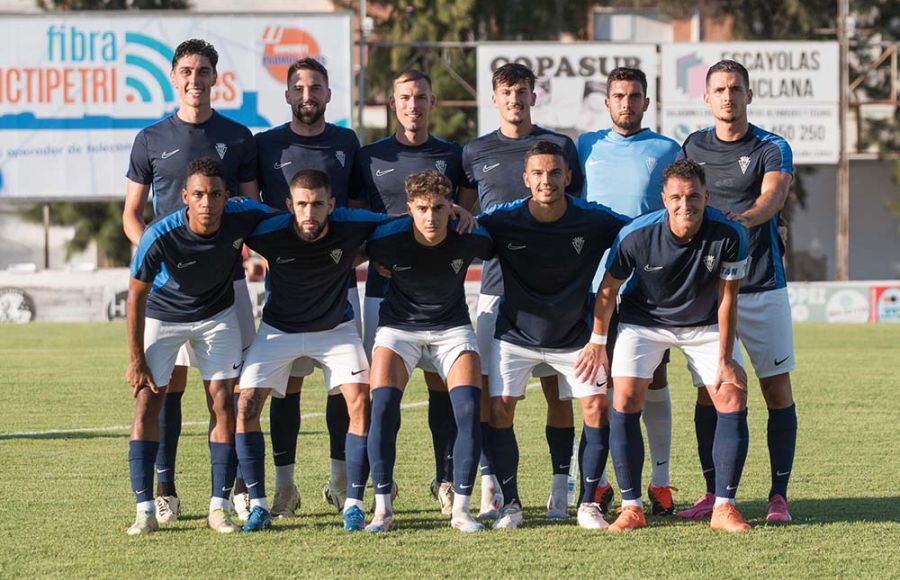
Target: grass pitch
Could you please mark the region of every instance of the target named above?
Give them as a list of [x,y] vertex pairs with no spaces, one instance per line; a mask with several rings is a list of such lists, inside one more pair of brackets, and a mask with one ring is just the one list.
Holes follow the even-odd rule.
[[[271,532],[221,537],[204,528],[210,486],[205,403],[198,377],[192,374],[184,404],[184,422],[176,476],[184,512],[180,521],[151,536],[132,538],[123,533],[134,517],[127,471],[127,442],[133,402],[123,377],[126,361],[124,324],[0,326],[0,577],[284,577],[288,576],[425,577],[895,577],[900,575],[900,463],[894,458],[900,445],[900,326],[799,325],[795,337],[799,366],[793,377],[800,424],[797,454],[790,490],[792,525],[764,526],[769,470],[765,438],[766,412],[757,386],[750,387],[751,448],[738,498],[739,506],[755,530],[739,537],[713,533],[704,524],[649,517],[650,528],[621,536],[578,529],[573,519],[560,523],[543,519],[550,474],[543,425],[545,406],[539,390],[531,390],[517,413],[517,434],[521,447],[520,488],[525,506],[525,525],[521,530],[463,535],[451,529],[427,491],[434,465],[424,405],[405,409],[396,472],[401,494],[395,505],[395,531],[383,536],[343,533],[337,513],[321,501],[320,492],[328,473],[328,448],[323,416],[325,396],[320,377],[306,382],[303,397],[297,480],[303,497],[300,518],[276,521]],[[689,504],[704,491],[695,451],[692,416],[694,394],[678,352],[670,368],[674,422],[672,482],[681,489],[675,497],[680,507]],[[428,398],[418,373],[403,400],[411,404]],[[273,493],[274,476],[268,448],[268,489]]]

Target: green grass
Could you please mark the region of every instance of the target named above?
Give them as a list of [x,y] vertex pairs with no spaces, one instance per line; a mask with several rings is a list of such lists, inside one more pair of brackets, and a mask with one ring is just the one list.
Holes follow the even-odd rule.
[[[900,443],[900,326],[800,325],[796,330],[798,368],[793,378],[800,419],[799,441],[791,488],[792,526],[763,526],[769,471],[765,439],[766,412],[757,388],[750,392],[751,447],[738,504],[756,530],[738,537],[714,533],[701,524],[650,517],[650,528],[623,537],[581,530],[571,521],[551,524],[542,518],[549,485],[549,460],[543,433],[544,401],[535,389],[518,409],[517,432],[522,450],[520,486],[525,505],[526,524],[521,530],[464,536],[450,529],[427,492],[434,465],[424,406],[405,410],[396,472],[401,494],[396,504],[395,531],[383,537],[341,532],[337,515],[318,496],[328,473],[327,439],[321,414],[304,418],[299,446],[298,481],[303,499],[300,518],[278,521],[270,533],[220,537],[204,528],[209,484],[205,402],[196,375],[189,383],[177,474],[185,512],[178,523],[148,537],[128,538],[123,532],[134,516],[127,474],[127,429],[103,429],[129,424],[133,402],[123,377],[126,360],[124,325],[33,325],[0,328],[0,578],[19,577],[282,577],[286,576],[439,577],[605,576],[634,577],[883,577],[900,575],[900,464],[895,457]],[[675,501],[687,505],[704,490],[696,459],[692,417],[693,395],[680,354],[674,354],[670,372],[674,404],[673,484],[681,488]],[[321,379],[308,381],[303,397],[303,414],[319,414],[325,409]],[[406,404],[427,398],[418,376],[405,395]],[[77,433],[14,435],[20,432],[85,428]]]

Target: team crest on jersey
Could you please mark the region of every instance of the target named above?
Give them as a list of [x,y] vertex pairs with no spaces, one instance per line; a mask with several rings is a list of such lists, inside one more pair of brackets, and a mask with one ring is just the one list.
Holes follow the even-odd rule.
[[584,238],[580,236],[572,238],[572,244],[577,254],[581,255],[580,254],[584,246]]
[[243,243],[243,238],[238,238],[232,244],[235,249],[240,249]]
[[657,158],[653,157],[649,157],[645,159],[645,164],[649,173],[652,174],[658,162]]
[[341,249],[335,249],[330,252],[330,256],[336,264],[340,262],[343,253]]
[[345,166],[346,158],[346,154],[342,151],[339,150],[335,152],[335,155],[337,159],[343,168]]
[[751,161],[750,156],[743,156],[739,158],[738,162],[742,172],[742,174],[745,174],[748,167]]
[[215,147],[216,151],[222,160],[223,160],[228,148],[226,144],[221,142],[217,143],[216,143]]
[[444,174],[447,168],[447,163],[446,161],[441,159],[442,160],[436,160],[435,163],[435,167],[440,173]]
[[705,266],[709,272],[713,272],[715,267],[716,259],[714,255],[708,255],[703,258],[703,262]]
[[459,273],[462,268],[464,264],[464,260],[462,259],[455,259],[450,262],[451,267],[457,275]]

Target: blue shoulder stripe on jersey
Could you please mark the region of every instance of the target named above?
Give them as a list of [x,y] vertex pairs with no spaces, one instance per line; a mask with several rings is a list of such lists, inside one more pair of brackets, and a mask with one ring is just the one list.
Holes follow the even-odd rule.
[[786,279],[783,261],[780,254],[780,238],[777,226],[777,215],[769,220],[769,231],[771,243],[770,252],[775,278],[776,288],[782,288],[786,287]]
[[764,130],[756,126],[751,126],[752,134],[762,142],[770,142],[777,146],[781,154],[781,162],[779,170],[785,173],[793,174],[793,156],[790,146],[784,138],[776,134]]
[[394,235],[400,234],[409,231],[413,219],[409,216],[400,216],[378,226],[369,237],[369,240],[372,241]]
[[742,260],[747,258],[749,250],[748,245],[748,239],[746,229],[739,223],[729,219],[718,209],[706,206],[705,216],[712,221],[725,224],[733,229],[737,233],[739,238],[738,259]]
[[578,208],[591,211],[597,211],[605,213],[624,222],[630,222],[632,218],[618,213],[603,204],[592,202],[567,194],[571,203]]
[[393,218],[386,214],[373,212],[366,210],[342,207],[334,210],[329,218],[335,222],[348,222],[363,223],[367,222],[374,223],[382,223],[390,220]]
[[483,212],[484,215],[493,213],[501,211],[512,211],[520,207],[527,202],[530,196],[522,199],[509,202],[498,204],[491,208]]
[[263,235],[289,227],[294,216],[290,213],[280,213],[266,218],[260,222],[250,235],[250,237]]
[[622,228],[614,241],[607,254],[608,258],[605,267],[608,272],[611,265],[614,260],[622,241],[630,234],[640,229],[664,222],[666,218],[666,210],[663,209],[645,214],[633,219]]
[[256,201],[250,198],[244,197],[235,197],[228,200],[227,201],[224,209],[225,213],[244,213],[254,211],[258,211],[266,213],[274,213],[274,209],[269,206]]
[[162,263],[160,272],[155,276],[152,285],[151,292],[163,287],[168,281],[170,277],[168,270],[165,265],[165,263]]
[[152,224],[142,235],[131,266],[131,275],[135,277],[145,258],[148,251],[157,240],[172,231],[185,224],[184,216],[187,209],[183,209],[172,213],[160,220]]

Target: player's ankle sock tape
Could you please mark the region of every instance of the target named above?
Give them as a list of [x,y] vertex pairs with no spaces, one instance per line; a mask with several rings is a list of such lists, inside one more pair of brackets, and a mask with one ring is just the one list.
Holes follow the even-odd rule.
[[128,456],[130,477],[132,489],[136,496],[136,503],[153,501],[154,497],[153,491],[154,463],[158,451],[159,443],[155,441],[135,440],[129,442],[129,449]]
[[395,429],[396,421],[400,414],[400,406],[403,393],[397,388],[383,386],[372,390],[371,415],[371,424],[368,437],[368,458],[371,469],[372,480],[376,494],[385,493],[385,488],[389,493],[392,480],[396,455],[396,440],[397,434]]
[[504,495],[504,501],[508,504],[514,501],[519,502],[517,486],[517,475],[519,459],[519,451],[515,434],[513,427],[505,428],[491,427],[491,433],[492,453],[494,469]]
[[216,498],[228,498],[232,490],[234,484],[237,460],[235,443],[223,443],[209,442],[210,457],[212,476],[212,484],[211,497]]
[[798,424],[795,404],[791,406],[783,409],[769,409],[768,414],[767,442],[769,451],[772,482],[769,497],[778,494],[787,499],[787,489],[795,453]]
[[714,407],[697,403],[695,407],[694,422],[699,460],[705,481],[707,493],[715,493],[715,467],[713,459],[713,447],[717,425],[717,413]]
[[365,486],[369,476],[369,464],[367,454],[367,436],[347,433],[346,437],[345,450],[347,473],[347,498],[362,501],[364,494]]
[[549,425],[545,427],[545,435],[548,446],[552,464],[552,475],[567,475],[572,458],[572,450],[574,445],[575,435],[575,431],[574,427],[553,427]]
[[345,442],[350,420],[345,399],[340,393],[336,395],[328,395],[326,403],[326,424],[329,436],[330,450],[330,458],[345,461]]
[[262,432],[236,433],[235,439],[237,456],[241,466],[242,474],[246,483],[250,499],[258,499],[266,496],[265,491],[265,444]]
[[584,442],[584,452],[579,455],[579,467],[581,475],[581,502],[594,502],[595,493],[609,454],[609,442],[610,430],[609,426],[601,428],[595,428],[583,425],[582,438]]
[[459,385],[452,389],[449,394],[452,405],[452,412],[456,427],[456,434],[452,452],[454,462],[453,483],[455,492],[464,495],[471,495],[472,489],[477,471],[482,444],[481,437],[481,427],[479,421],[481,392],[478,387],[471,385]]
[[270,404],[270,431],[274,465],[279,466],[293,465],[296,461],[297,440],[299,435],[301,423],[300,414],[300,393],[287,394],[282,398],[272,397]]
[[747,409],[734,413],[718,413],[717,425],[713,449],[716,477],[715,493],[716,497],[733,499],[740,481],[749,446],[749,435],[747,419]]
[[623,499],[634,500],[641,498],[641,475],[644,459],[644,448],[640,422],[641,413],[621,413],[611,408],[610,413],[610,444],[615,472],[621,491]]
[[428,423],[432,438],[435,460],[435,479],[440,482],[452,478],[453,443],[456,436],[456,426],[453,415],[451,396],[448,392],[428,390],[429,401],[428,408]]
[[182,402],[183,392],[165,394],[159,417],[160,439],[158,450],[155,459],[158,481],[162,483],[174,483],[177,451],[182,425]]

